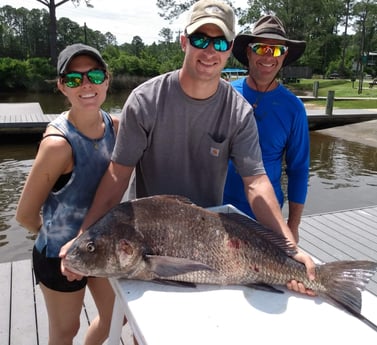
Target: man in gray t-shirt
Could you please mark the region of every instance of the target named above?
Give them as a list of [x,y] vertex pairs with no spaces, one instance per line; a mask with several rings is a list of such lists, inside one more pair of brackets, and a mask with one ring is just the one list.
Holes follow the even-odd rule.
[[199,205],[205,207],[221,205],[227,169],[227,159],[231,156],[239,171],[243,171],[245,176],[251,176],[265,174],[261,157],[256,124],[249,104],[222,79],[214,94],[204,99],[195,99],[185,94],[180,84],[179,77],[180,71],[174,71],[151,80],[141,85],[132,92],[127,100],[121,120],[120,130],[112,158],[113,162],[125,166],[136,167],[136,196],[141,197],[159,194],[177,194],[186,196]]
[[[197,204],[204,207],[221,205],[224,185],[227,171],[228,160],[232,159],[243,180],[248,200],[259,222],[271,229],[283,235],[295,245],[295,240],[283,217],[273,189],[263,167],[256,126],[251,107],[229,84],[221,79],[221,73],[230,55],[235,33],[235,17],[232,9],[225,3],[215,0],[200,0],[194,4],[184,33],[181,37],[181,45],[185,55],[183,64],[181,69],[157,77],[148,81],[135,89],[128,98],[122,112],[119,129],[111,163],[98,188],[95,199],[85,219],[80,233],[119,202],[128,186],[133,172],[136,167],[136,192],[138,197],[160,194],[177,194],[188,197]],[[297,249],[296,259],[306,265],[309,277],[314,279],[314,264],[310,256]],[[296,291],[313,294],[300,283],[293,281],[287,285]],[[75,274],[63,269],[69,280],[77,278]]]

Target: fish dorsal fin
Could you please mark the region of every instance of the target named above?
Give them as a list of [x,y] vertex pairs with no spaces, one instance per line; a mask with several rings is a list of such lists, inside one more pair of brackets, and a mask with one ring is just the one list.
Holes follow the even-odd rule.
[[195,204],[188,198],[184,196],[171,194],[162,194],[160,195],[156,195],[146,198],[152,198],[156,200],[167,201],[169,200],[174,201],[178,201],[186,204],[193,205]]
[[286,238],[282,235],[272,230],[265,227],[256,221],[244,215],[236,213],[226,213],[222,214],[222,215],[231,220],[250,228],[254,230],[256,234],[257,234],[269,241],[278,247],[283,250],[290,256],[294,256],[297,252],[293,244]]

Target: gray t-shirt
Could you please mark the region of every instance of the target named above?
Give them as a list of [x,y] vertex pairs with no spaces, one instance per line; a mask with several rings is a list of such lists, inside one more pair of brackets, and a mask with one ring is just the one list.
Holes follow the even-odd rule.
[[229,158],[232,159],[237,169],[243,177],[265,173],[260,150],[256,123],[249,103],[225,81],[221,80],[218,89],[214,95],[204,100],[192,99],[183,92],[178,79],[178,70],[154,78],[144,83],[132,91],[126,102],[121,115],[120,126],[112,158],[114,162],[127,166],[136,166],[136,195],[140,197],[162,194],[174,194],[186,196],[195,203],[203,207],[221,205]]

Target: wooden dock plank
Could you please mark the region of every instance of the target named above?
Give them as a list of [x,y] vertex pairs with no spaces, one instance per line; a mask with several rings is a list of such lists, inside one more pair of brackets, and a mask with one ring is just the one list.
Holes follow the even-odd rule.
[[[300,227],[300,247],[321,261],[326,262],[336,260],[368,260],[377,261],[377,206],[360,209],[341,211],[303,217]],[[367,286],[367,290],[377,296],[377,278],[375,274]]]
[[[317,219],[312,219],[310,225],[310,233],[306,234],[307,239],[316,242],[321,242],[318,246],[322,250],[332,254],[335,259],[340,260],[345,260],[351,258],[356,260],[359,259],[373,259],[375,252],[369,249],[365,244],[363,245],[355,238],[350,237],[346,229],[340,228],[338,223],[332,222],[322,222]],[[338,231],[343,229],[343,232]]]
[[48,344],[48,331],[49,333],[48,324],[48,317],[43,295],[39,285],[35,285],[35,281],[33,276],[33,281],[35,297],[36,305],[36,319],[38,334],[39,344]]
[[10,296],[11,289],[11,263],[9,262],[0,265],[0,290],[2,301],[0,311],[0,344],[7,344],[10,336],[9,331],[10,323],[9,325],[10,319],[10,307],[11,295]]
[[11,301],[10,336],[10,345],[21,345],[38,344],[37,333],[35,318],[35,305],[33,289],[32,276],[31,277],[32,271],[30,265],[30,261],[17,261],[12,263],[12,286]]
[[[346,213],[342,215],[342,221],[351,224],[355,227],[359,228],[361,231],[362,237],[370,241],[377,242],[377,233],[375,229],[377,228],[377,223],[376,219],[371,216],[366,212],[362,213],[364,211],[356,211],[353,213]],[[339,218],[341,216],[337,215],[335,216]]]
[[11,116],[16,117],[21,116],[25,114],[36,114],[43,115],[43,111],[39,103],[37,102],[17,102],[15,103],[0,103],[0,118],[4,116]]
[[335,244],[336,240],[327,234],[320,231],[313,223],[312,225],[307,227],[308,232],[304,235],[300,228],[301,233],[300,237],[310,243],[313,251],[303,245],[305,244],[300,240],[299,244],[302,248],[321,261],[345,260],[347,258],[345,254],[340,250],[332,245],[331,242]]
[[[0,293],[3,301],[0,311],[0,345],[6,344],[13,345],[44,345],[48,343],[48,319],[47,312],[42,292],[39,285],[35,285],[35,280],[30,259],[12,262],[4,263],[0,263]],[[95,318],[97,314],[97,310],[93,298],[88,288],[85,295],[84,302],[80,317],[80,328],[78,333],[73,342],[73,345],[81,345],[83,341],[91,320]],[[122,328],[121,344],[132,344],[132,331],[128,325]]]
[[352,218],[347,220],[349,216],[345,214],[343,219],[338,216],[330,214],[331,215],[325,215],[318,220],[325,229],[320,232],[325,236],[329,236],[327,242],[334,247],[340,247],[347,256],[349,255],[355,259],[372,259],[375,252],[369,245],[372,239],[367,237],[371,237],[365,229],[361,229],[359,225],[354,224]]

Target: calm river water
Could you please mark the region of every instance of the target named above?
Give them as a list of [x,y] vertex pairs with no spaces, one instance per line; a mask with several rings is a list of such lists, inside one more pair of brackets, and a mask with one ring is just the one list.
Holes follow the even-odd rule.
[[[335,138],[315,132],[311,132],[311,164],[308,199],[305,208],[305,214],[312,214],[377,205],[377,148]],[[0,262],[5,262],[30,258],[34,238],[14,221],[15,210],[23,184],[33,162],[36,150],[36,143],[15,143],[9,144],[1,143],[0,148]],[[67,108],[63,98],[57,95],[53,97],[44,95],[19,95],[15,96],[0,94],[0,102],[39,102],[45,113],[59,113]],[[120,111],[128,94],[118,95],[110,94],[104,107],[108,111],[116,113]]]

